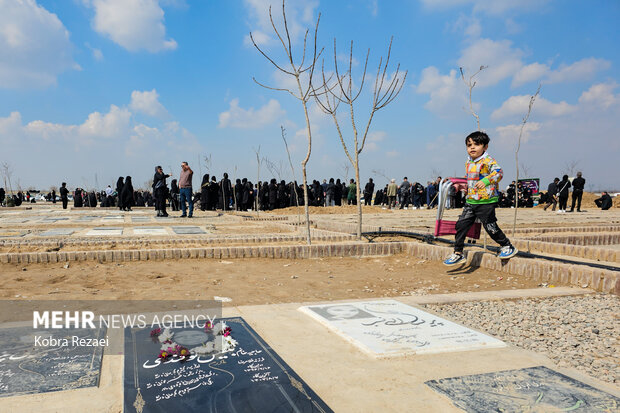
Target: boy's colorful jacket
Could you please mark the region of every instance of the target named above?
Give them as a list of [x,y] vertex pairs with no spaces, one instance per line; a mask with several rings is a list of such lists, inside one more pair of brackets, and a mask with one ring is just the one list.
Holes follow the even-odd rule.
[[[485,152],[482,156],[475,160],[469,158],[466,164],[466,172],[468,188],[466,202],[472,204],[488,204],[498,202],[498,185],[503,176],[503,172],[501,168],[497,163],[495,159],[490,156]],[[485,189],[476,189],[475,186],[480,179],[485,185]]]

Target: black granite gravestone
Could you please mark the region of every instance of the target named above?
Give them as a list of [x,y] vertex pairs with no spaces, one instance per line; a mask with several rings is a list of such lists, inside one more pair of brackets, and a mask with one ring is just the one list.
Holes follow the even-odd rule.
[[[51,330],[39,329],[35,330],[29,327],[0,328],[0,397],[6,397],[25,394],[47,392],[97,386],[99,382],[100,371],[104,347],[96,346],[76,346],[73,340],[73,335],[83,339],[105,339],[106,329],[57,329]],[[62,346],[64,337],[69,341],[67,346]],[[46,341],[51,337],[59,341]]]
[[450,398],[456,406],[470,413],[503,412],[574,412],[578,413],[611,412],[618,412],[620,408],[620,399],[612,395],[543,366],[536,367],[426,381],[427,385]]
[[[152,339],[148,329],[125,329],[124,412],[207,412],[212,413],[241,412],[328,412],[332,411],[273,350],[260,337],[242,318],[223,319],[232,329],[232,336],[238,343],[234,351],[218,355],[198,357],[185,362],[171,361],[160,363],[158,359],[160,344]],[[184,333],[187,347],[199,345],[201,329],[177,329],[173,341]]]

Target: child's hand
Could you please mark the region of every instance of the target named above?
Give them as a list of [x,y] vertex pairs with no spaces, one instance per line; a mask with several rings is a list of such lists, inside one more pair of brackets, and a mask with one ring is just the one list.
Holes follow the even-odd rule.
[[487,186],[482,181],[478,181],[475,185],[475,188],[478,189],[483,189]]

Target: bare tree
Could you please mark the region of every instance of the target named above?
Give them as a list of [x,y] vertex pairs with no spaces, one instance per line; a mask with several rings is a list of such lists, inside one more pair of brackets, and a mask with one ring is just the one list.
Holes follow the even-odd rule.
[[384,170],[380,169],[382,170],[372,169],[371,172],[376,175],[378,175],[384,178],[389,182],[391,178],[390,178],[385,174]]
[[521,171],[522,171],[524,176],[528,177],[532,177],[532,170],[529,165],[526,165],[526,164],[522,162],[519,167]]
[[[472,95],[473,89],[476,85],[477,82],[474,79],[477,75],[488,67],[488,66],[481,65],[478,71],[471,76],[466,81],[465,77],[464,72],[462,67],[459,67],[460,72],[462,80],[468,88],[469,98],[469,110],[472,115],[476,120],[477,131],[481,131],[480,124],[480,120],[479,116],[475,111],[473,105]],[[483,247],[486,252],[487,246],[487,234],[485,230],[483,238]]]
[[212,154],[209,153],[203,157],[203,163],[205,167],[205,169],[207,173],[211,173],[212,165]]
[[[534,103],[541,89],[541,85],[539,85],[537,90],[535,94],[530,97],[530,99],[527,113],[523,118],[518,139],[517,147],[515,153],[516,175],[516,182],[519,183],[519,160],[518,155],[520,148],[521,144],[521,140],[524,128],[529,118]],[[516,225],[518,206],[518,195],[519,194],[515,193],[515,207],[513,223],[512,234],[514,236],[516,229]]]
[[566,162],[564,166],[565,173],[570,177],[574,177],[575,176],[578,169],[579,161],[575,160],[577,159],[573,159],[571,160]]
[[[13,192],[12,186],[11,182],[11,178],[13,173],[13,170],[11,164],[5,161],[0,165],[0,169],[2,170],[5,186],[12,195]],[[8,181],[8,187],[7,184],[7,179]]]
[[469,94],[469,105],[470,111],[472,115],[476,120],[477,126],[477,130],[480,131],[480,120],[479,116],[475,111],[473,107],[472,96],[472,92],[477,82],[474,79],[477,75],[489,66],[482,65],[477,72],[470,76],[468,80],[465,79],[464,71],[462,67],[459,68],[462,80],[468,88]]
[[283,179],[284,171],[283,173],[283,168],[284,166],[282,161],[281,160],[277,163],[268,159],[268,158],[264,157],[263,160],[267,169],[271,174],[273,177],[277,177],[277,180],[280,181]]
[[[355,117],[355,106],[364,88],[370,50],[367,51],[364,67],[359,87],[354,91],[352,70],[353,66],[353,40],[350,45],[348,70],[342,76],[338,65],[337,42],[334,38],[334,55],[335,83],[331,86],[323,64],[322,71],[322,85],[314,95],[319,106],[324,112],[332,117],[339,138],[346,156],[353,167],[355,172],[357,205],[358,213],[357,238],[361,240],[362,224],[361,187],[359,160],[359,156],[363,151],[373,118],[377,112],[394,101],[402,89],[408,72],[400,73],[400,64],[397,64],[395,71],[391,76],[388,72],[388,68],[391,55],[391,48],[393,39],[391,37],[384,64],[383,56],[380,60],[375,78],[371,103],[368,118],[365,124],[358,124]],[[337,115],[338,108],[341,103],[346,106],[349,113],[353,143],[352,147],[345,139],[344,133]],[[364,129],[359,130],[358,125]]]
[[346,183],[347,180],[348,182],[348,178],[349,170],[351,166],[348,162],[344,162],[341,166],[339,170],[339,172],[343,177]]
[[[314,34],[314,45],[310,62],[305,66],[306,59],[308,30],[307,29],[304,36],[303,51],[301,61],[296,63],[293,55],[292,46],[285,9],[285,1],[283,0],[282,5],[282,11],[284,30],[284,37],[276,26],[269,6],[269,16],[272,27],[282,46],[286,57],[286,63],[287,67],[280,65],[270,57],[259,47],[250,32],[251,40],[256,49],[272,64],[281,72],[295,79],[297,90],[292,90],[284,88],[277,88],[264,85],[253,78],[257,84],[270,90],[283,91],[287,92],[301,102],[305,116],[308,146],[306,156],[301,162],[303,179],[304,195],[304,204],[306,221],[307,239],[308,246],[311,243],[307,180],[307,164],[311,155],[312,143],[312,134],[310,120],[308,110],[308,102],[312,97],[313,88],[312,85],[312,80],[316,64],[323,50],[321,49],[317,54],[317,36],[320,19],[320,12],[317,19]],[[307,75],[307,84],[302,85],[303,75]]]
[[298,222],[302,222],[299,215],[299,200],[297,194],[296,180],[294,167],[291,158],[286,138],[286,132],[285,128],[281,125],[281,135],[284,142],[285,147],[287,154],[288,159],[292,174],[293,181],[293,185],[294,197],[296,203],[298,216]]

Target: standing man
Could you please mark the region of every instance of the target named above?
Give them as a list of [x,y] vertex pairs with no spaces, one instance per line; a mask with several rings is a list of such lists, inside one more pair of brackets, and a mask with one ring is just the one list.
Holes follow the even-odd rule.
[[582,176],[582,172],[577,172],[577,176],[572,182],[573,189],[572,196],[572,204],[571,208],[569,212],[573,212],[575,205],[577,200],[577,212],[580,212],[581,204],[582,197],[585,184],[585,180]]
[[407,208],[409,204],[410,200],[410,182],[409,182],[407,177],[404,177],[403,181],[401,184],[399,188],[401,193],[402,199],[399,209]]
[[63,182],[59,191],[63,207],[63,209],[67,209],[68,199],[68,194],[69,192],[67,188],[66,187],[66,182]]
[[369,178],[369,180],[364,189],[364,197],[365,205],[372,205],[372,199],[374,192],[375,185],[372,178]]
[[387,187],[388,207],[389,209],[393,209],[395,207],[396,201],[396,197],[398,188],[396,182],[395,184],[395,179],[391,179],[390,183]]
[[[179,188],[180,200],[182,212],[181,218],[185,217],[192,218],[194,205],[193,200],[192,181],[193,175],[193,171],[189,166],[187,162],[182,162],[181,166],[182,170],[180,174],[179,183]],[[189,205],[189,214],[186,213],[186,200]]]

